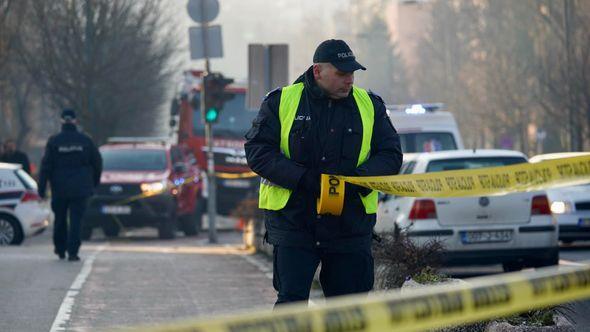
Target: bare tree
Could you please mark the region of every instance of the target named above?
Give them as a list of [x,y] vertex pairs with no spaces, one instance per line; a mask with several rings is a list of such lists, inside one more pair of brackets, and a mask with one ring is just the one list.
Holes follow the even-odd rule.
[[178,44],[163,12],[161,0],[146,0],[139,2],[128,0],[80,0],[76,1],[60,0],[51,1],[31,0],[30,10],[24,31],[30,40],[21,40],[19,47],[24,66],[57,108],[72,107],[79,111],[81,121],[87,129],[100,143],[113,134],[150,134],[157,129],[158,118],[168,92],[168,84],[171,73],[169,64]]

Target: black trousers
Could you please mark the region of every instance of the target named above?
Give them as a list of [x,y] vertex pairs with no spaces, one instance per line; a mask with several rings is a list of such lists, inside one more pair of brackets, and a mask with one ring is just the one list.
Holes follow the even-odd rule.
[[275,246],[273,252],[273,285],[279,294],[275,306],[286,303],[308,300],[314,275],[321,262],[320,283],[325,296],[330,297],[342,295],[368,292],[372,289],[374,280],[374,263],[370,249],[360,249],[354,252],[338,253],[328,252],[323,249],[314,249],[295,247]]
[[56,254],[63,254],[67,251],[69,256],[77,256],[81,242],[81,226],[82,218],[86,208],[88,197],[76,197],[72,198],[62,197],[53,197],[51,204],[55,217],[53,236],[53,240]]

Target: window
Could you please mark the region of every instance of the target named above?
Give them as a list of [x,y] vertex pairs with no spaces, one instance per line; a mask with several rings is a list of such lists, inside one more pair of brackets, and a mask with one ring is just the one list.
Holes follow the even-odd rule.
[[19,179],[25,188],[31,190],[37,190],[37,184],[33,178],[27,173],[23,170],[19,169],[15,171],[15,174]]
[[455,170],[461,170],[482,168],[489,167],[505,166],[522,163],[527,163],[526,159],[519,157],[471,157],[467,158],[450,159],[438,160],[434,160],[429,162],[426,172],[433,172]]
[[167,159],[165,150],[149,149],[120,149],[115,150],[102,150],[101,154],[103,158],[103,169],[107,171],[140,171],[163,170],[167,169]]
[[456,150],[457,146],[452,133],[444,132],[424,132],[420,133],[399,133],[402,150],[405,153],[430,152],[448,150]]

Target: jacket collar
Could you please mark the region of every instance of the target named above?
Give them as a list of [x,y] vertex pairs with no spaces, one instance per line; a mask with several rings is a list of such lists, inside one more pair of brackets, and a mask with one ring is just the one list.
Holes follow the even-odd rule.
[[63,124],[62,125],[62,131],[77,131],[77,128],[75,124],[69,123],[65,123]]

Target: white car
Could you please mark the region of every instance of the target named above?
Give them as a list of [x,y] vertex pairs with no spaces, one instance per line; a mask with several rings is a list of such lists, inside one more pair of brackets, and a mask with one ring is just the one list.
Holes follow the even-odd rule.
[[[551,209],[556,219],[559,226],[559,239],[565,243],[570,243],[577,240],[590,240],[590,183],[582,185],[554,188],[547,190],[548,195],[551,205]],[[559,158],[573,157],[590,154],[582,152],[567,152],[563,153],[557,153],[538,155],[531,158],[529,162],[537,162]]]
[[25,237],[40,233],[46,229],[50,221],[51,213],[37,193],[37,183],[22,169],[20,165],[0,163],[0,245],[17,245],[22,243]]
[[[405,233],[416,243],[420,244],[437,238],[445,245],[444,263],[448,265],[466,265],[503,264],[505,271],[518,270],[525,266],[539,267],[557,264],[559,259],[558,231],[551,213],[546,193],[542,191],[535,191],[496,196],[449,198],[385,197],[378,208],[376,232],[390,232],[396,228]],[[519,152],[506,150],[458,150],[429,153],[404,155],[404,163],[401,170],[402,174],[408,174],[513,165],[527,162],[526,156]]]
[[457,123],[454,118],[452,113],[443,110],[444,104],[415,104],[413,105],[387,105],[387,112],[400,137],[400,142],[404,153],[430,152],[448,150],[464,149],[463,144]]

